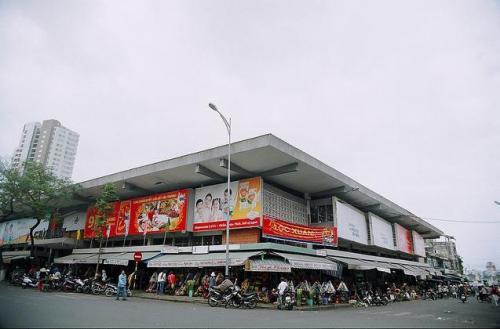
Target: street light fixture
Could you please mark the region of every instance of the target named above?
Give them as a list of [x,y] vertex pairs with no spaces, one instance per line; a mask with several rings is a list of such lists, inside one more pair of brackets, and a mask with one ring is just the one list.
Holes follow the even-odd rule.
[[500,206],[500,202],[498,201],[494,201],[494,203]]
[[213,111],[217,112],[223,121],[227,129],[228,135],[228,155],[227,178],[227,185],[228,207],[228,211],[226,215],[226,246],[225,253],[226,251],[225,273],[226,277],[229,276],[229,227],[231,212],[231,195],[230,182],[231,150],[231,117],[228,121],[225,117],[217,108],[213,103],[209,103],[209,106]]

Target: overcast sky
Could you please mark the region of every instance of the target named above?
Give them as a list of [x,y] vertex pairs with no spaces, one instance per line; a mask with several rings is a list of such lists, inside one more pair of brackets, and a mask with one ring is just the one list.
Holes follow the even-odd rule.
[[[234,141],[272,133],[342,172],[421,217],[476,221],[500,221],[500,207],[493,203],[500,198],[500,2],[483,1],[120,1],[0,1],[0,156],[10,157],[19,140],[23,123],[53,118],[81,135],[73,178],[80,181],[220,145],[226,142],[226,133],[221,121],[206,105],[213,101],[227,115],[232,117]],[[491,259],[500,267],[500,224],[449,223],[428,220],[434,225],[457,238],[457,247],[466,264],[480,269]]]

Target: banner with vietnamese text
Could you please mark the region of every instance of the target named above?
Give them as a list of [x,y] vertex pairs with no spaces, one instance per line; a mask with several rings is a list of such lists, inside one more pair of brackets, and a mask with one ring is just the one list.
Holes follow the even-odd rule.
[[277,237],[279,238],[306,242],[331,246],[337,246],[338,240],[337,231],[337,227],[331,227],[307,226],[291,223],[265,216],[264,215],[262,230],[263,235],[271,237]]

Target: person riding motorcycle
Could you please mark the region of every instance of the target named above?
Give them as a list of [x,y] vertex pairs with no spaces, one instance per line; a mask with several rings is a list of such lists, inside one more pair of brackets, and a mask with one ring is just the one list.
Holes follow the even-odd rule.
[[282,277],[280,281],[281,281],[277,288],[278,290],[278,303],[281,305],[285,304],[284,303],[283,297],[286,289],[288,288],[288,284],[286,280]]

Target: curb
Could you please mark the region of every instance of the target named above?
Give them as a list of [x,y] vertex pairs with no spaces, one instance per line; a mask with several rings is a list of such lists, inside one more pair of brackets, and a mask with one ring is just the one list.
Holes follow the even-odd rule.
[[[142,295],[144,294],[136,295],[133,292],[132,297],[137,298],[153,300],[160,301],[174,302],[194,304],[200,304],[209,305],[205,299],[201,300],[195,299],[185,299],[163,298],[158,297],[155,295]],[[299,306],[300,307],[295,306],[293,310],[296,311],[315,311],[330,310],[339,308],[352,307],[350,304],[331,304],[333,305]],[[277,307],[273,304],[258,304],[256,308],[263,309],[270,309],[277,310]]]

